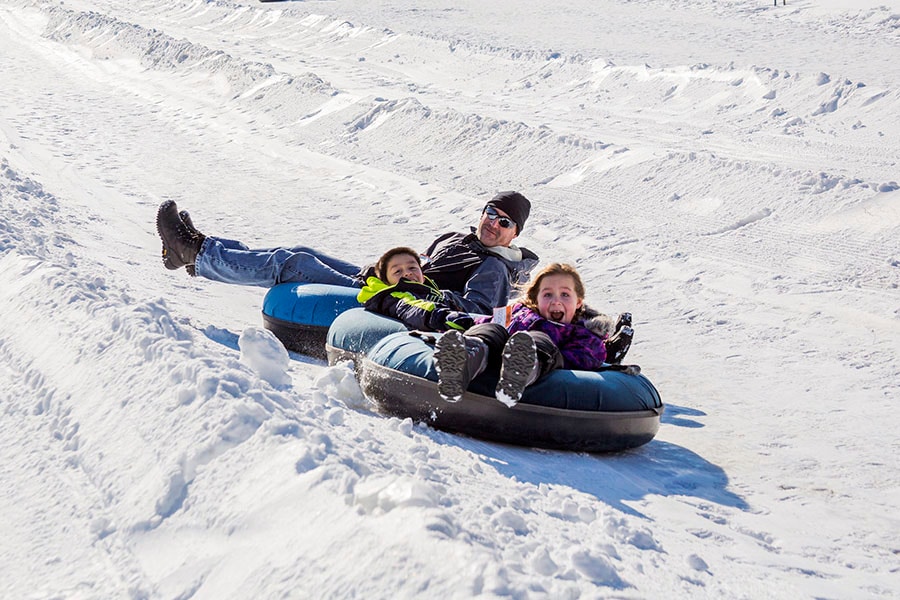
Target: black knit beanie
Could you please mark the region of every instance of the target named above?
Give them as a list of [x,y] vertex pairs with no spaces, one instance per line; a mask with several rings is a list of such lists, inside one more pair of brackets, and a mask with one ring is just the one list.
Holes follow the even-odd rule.
[[525,196],[518,192],[514,191],[503,191],[494,196],[484,207],[493,207],[502,211],[508,215],[517,225],[517,234],[521,232],[530,213],[531,203]]

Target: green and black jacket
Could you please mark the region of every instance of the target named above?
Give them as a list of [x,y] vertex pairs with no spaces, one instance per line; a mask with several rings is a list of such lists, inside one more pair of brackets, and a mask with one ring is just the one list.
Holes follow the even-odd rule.
[[394,285],[390,285],[371,275],[366,279],[366,283],[356,298],[367,310],[399,320],[412,329],[428,331],[442,331],[446,328],[445,321],[452,308],[445,303],[444,294],[431,279],[426,277],[422,284],[404,279]]

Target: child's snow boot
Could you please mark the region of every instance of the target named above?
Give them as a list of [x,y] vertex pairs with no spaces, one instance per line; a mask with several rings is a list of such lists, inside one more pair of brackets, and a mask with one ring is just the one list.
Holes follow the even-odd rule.
[[496,398],[511,408],[520,400],[525,388],[535,382],[541,373],[534,339],[527,332],[521,331],[512,335],[505,345],[502,356],[502,364],[500,376],[495,392]]
[[439,377],[438,382],[438,392],[442,399],[448,402],[459,402],[471,381],[486,368],[488,355],[488,347],[482,340],[472,337],[468,337],[455,330],[450,330],[442,335],[436,342],[434,354],[435,367]]

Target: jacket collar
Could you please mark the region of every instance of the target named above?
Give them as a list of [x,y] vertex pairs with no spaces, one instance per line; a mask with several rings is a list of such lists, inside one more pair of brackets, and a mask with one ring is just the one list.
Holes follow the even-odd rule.
[[478,238],[476,233],[477,229],[471,226],[471,233],[466,237],[466,241],[472,243],[485,252],[493,254],[509,262],[518,262],[522,261],[524,256],[522,250],[517,246],[512,244],[508,247],[499,246],[487,247],[482,244]]

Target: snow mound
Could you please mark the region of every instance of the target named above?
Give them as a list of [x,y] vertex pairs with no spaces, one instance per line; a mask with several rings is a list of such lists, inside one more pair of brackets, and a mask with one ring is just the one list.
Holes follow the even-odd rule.
[[240,360],[252,368],[261,378],[277,388],[285,388],[291,385],[292,380],[288,371],[290,364],[290,359],[287,351],[279,340],[268,330],[257,327],[248,327],[242,331],[238,341],[240,352]]

